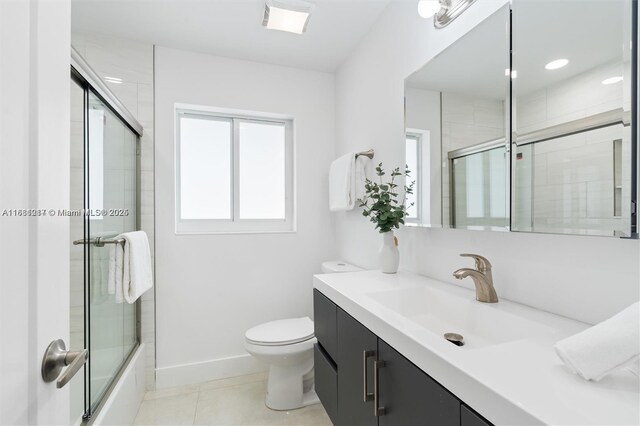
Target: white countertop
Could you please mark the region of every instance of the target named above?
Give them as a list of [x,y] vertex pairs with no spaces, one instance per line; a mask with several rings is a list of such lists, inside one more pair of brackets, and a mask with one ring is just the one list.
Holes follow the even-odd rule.
[[[586,381],[568,371],[552,349],[555,342],[585,329],[590,325],[501,299],[498,304],[483,304],[498,313],[536,324],[536,332],[518,339],[476,347],[472,345],[457,347],[433,332],[398,314],[400,307],[393,309],[372,297],[372,293],[392,295],[394,290],[407,291],[420,291],[426,289],[434,294],[445,294],[470,300],[475,300],[475,292],[411,273],[385,274],[378,271],[314,275],[314,287],[466,403],[496,425],[525,425],[536,424],[565,425],[640,425],[640,379],[627,370],[617,372],[597,382]],[[507,324],[495,324],[496,328],[510,326]]]

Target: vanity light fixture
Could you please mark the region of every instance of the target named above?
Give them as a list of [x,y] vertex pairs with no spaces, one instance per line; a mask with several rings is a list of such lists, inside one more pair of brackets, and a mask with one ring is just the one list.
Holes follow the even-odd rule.
[[421,17],[426,19],[430,18],[438,12],[441,8],[440,2],[437,0],[420,0],[418,3],[418,13]]
[[262,25],[269,29],[301,34],[305,32],[314,4],[300,0],[267,0],[265,4],[265,11]]
[[601,83],[604,85],[609,85],[617,83],[623,81],[623,77],[621,76],[613,76],[602,81]]
[[476,0],[419,0],[418,5],[418,12],[421,17],[427,19],[433,17],[434,27],[438,29],[443,28],[449,24],[470,6]]
[[562,59],[553,60],[545,65],[545,69],[550,70],[556,70],[565,67],[569,62],[569,60],[567,59],[562,58]]

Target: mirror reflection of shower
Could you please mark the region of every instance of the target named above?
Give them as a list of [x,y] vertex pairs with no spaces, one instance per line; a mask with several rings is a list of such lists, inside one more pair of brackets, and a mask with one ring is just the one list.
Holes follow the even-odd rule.
[[514,223],[516,229],[543,232],[566,232],[601,235],[623,235],[622,230],[628,227],[630,211],[621,207],[630,204],[629,190],[631,173],[630,160],[630,129],[621,123],[519,146],[516,156],[515,180],[516,192]]

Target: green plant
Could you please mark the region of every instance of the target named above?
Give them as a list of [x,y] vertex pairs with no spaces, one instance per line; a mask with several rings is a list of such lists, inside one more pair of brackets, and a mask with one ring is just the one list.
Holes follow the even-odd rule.
[[[404,193],[404,197],[401,202],[398,199],[398,184],[394,183],[396,178],[403,175],[408,179],[410,176],[410,171],[406,165],[404,173],[398,168],[392,169],[390,181],[383,182],[383,177],[385,173],[381,162],[376,168],[376,173],[379,178],[379,182],[375,182],[369,179],[365,180],[365,197],[359,200],[359,207],[363,207],[363,216],[369,217],[370,221],[376,224],[375,229],[379,229],[380,233],[388,232],[399,228],[400,224],[404,224],[404,219],[407,215],[406,194],[413,194],[414,180],[407,186],[405,178]],[[412,203],[408,206],[410,207],[415,203]]]

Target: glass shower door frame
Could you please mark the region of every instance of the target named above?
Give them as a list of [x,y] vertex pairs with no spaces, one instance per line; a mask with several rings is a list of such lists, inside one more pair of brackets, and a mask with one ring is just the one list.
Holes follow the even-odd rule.
[[[84,182],[83,201],[84,213],[90,212],[89,197],[90,179],[89,166],[89,97],[93,96],[101,101],[106,109],[115,115],[135,136],[135,229],[140,229],[140,139],[142,128],[137,121],[131,122],[131,117],[125,109],[126,114],[121,113],[122,105],[110,91],[105,94],[104,88],[96,88],[97,85],[104,84],[100,79],[96,84],[90,72],[94,73],[82,58],[76,59],[75,64],[72,55],[71,78],[83,89],[84,103],[83,108],[84,124],[83,133],[84,141],[83,145],[84,149],[83,157],[85,170],[83,177]],[[83,247],[84,255],[84,302],[85,306],[84,315],[84,346],[89,352],[88,360],[84,370],[84,412],[83,417],[86,421],[101,409],[138,348],[141,340],[140,320],[141,302],[139,298],[134,304],[134,315],[135,342],[106,387],[99,400],[92,403],[92,395],[91,374],[92,370],[91,319],[91,295],[89,289],[91,281],[91,268],[90,264],[92,245],[84,243]],[[84,225],[83,234],[84,241],[89,241],[91,236],[89,219],[86,215],[83,221]]]

